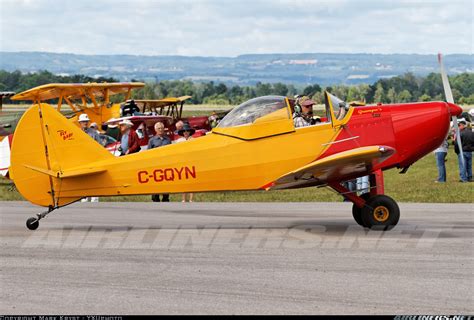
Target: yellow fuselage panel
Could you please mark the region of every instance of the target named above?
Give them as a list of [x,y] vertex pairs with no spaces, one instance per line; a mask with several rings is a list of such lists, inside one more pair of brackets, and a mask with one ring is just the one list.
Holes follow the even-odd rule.
[[113,156],[90,137],[47,104],[32,106],[21,118],[13,141],[11,170],[18,189],[30,202],[43,206],[55,207],[64,205],[86,196],[103,196],[232,190],[252,190],[265,188],[283,175],[302,167],[316,160],[336,138],[341,129],[336,129],[329,123],[294,129],[290,132],[284,131],[292,128],[292,118],[266,121],[266,127],[254,122],[255,134],[251,140],[245,140],[244,136],[252,132],[235,130],[236,137],[215,133],[188,141],[117,158]]
[[258,189],[293,169],[314,161],[326,148],[325,143],[332,141],[337,133],[329,123],[316,126],[301,128],[292,133],[248,141],[216,134],[210,134],[206,136],[178,144],[170,145],[123,157],[104,160],[94,164],[99,167],[107,168],[106,172],[98,175],[94,178],[86,177],[77,177],[73,179],[61,179],[61,196],[68,197],[80,196],[141,194],[230,190],[245,190]]

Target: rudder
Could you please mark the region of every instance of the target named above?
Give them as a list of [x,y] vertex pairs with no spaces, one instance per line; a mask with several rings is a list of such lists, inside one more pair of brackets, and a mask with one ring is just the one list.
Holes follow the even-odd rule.
[[113,157],[109,152],[80,129],[54,109],[49,104],[43,104],[33,106],[27,110],[20,120],[14,134],[11,153],[11,173],[18,191],[29,201],[40,206],[51,207],[61,206],[78,200],[80,198],[66,198],[60,197],[61,176],[65,176],[69,173],[75,171],[94,171],[94,162]]

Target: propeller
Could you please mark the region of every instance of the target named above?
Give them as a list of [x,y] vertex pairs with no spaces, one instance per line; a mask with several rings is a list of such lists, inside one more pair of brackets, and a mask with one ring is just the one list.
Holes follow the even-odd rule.
[[[442,54],[438,52],[438,61],[440,66],[441,72],[442,81],[446,100],[449,103],[453,103],[454,105],[454,100],[449,82],[443,63],[442,58]],[[457,117],[454,113],[452,116],[453,126],[455,127],[456,135],[456,141],[460,152],[462,153],[462,147],[460,135],[460,131],[458,125]],[[464,161],[464,157],[460,157],[463,167],[465,166]]]

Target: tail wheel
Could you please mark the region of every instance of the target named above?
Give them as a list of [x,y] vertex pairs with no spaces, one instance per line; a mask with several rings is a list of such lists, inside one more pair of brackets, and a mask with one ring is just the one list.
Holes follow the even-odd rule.
[[363,226],[371,229],[378,230],[389,230],[393,228],[398,222],[400,217],[400,211],[398,206],[396,202],[391,198],[385,195],[376,195],[368,200],[365,205],[361,210],[361,215]]
[[39,219],[35,217],[31,217],[26,221],[26,225],[29,230],[36,230],[39,226]]
[[[357,207],[354,203],[352,209],[353,218],[357,223],[358,224],[365,227],[362,220],[362,208]],[[361,195],[359,196],[367,202],[370,197],[370,193],[365,193]]]

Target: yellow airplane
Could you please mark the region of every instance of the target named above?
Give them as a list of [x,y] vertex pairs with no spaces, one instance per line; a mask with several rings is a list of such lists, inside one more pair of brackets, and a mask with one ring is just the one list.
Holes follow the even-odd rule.
[[70,107],[75,115],[69,119],[78,125],[78,118],[81,113],[86,113],[91,121],[100,124],[107,121],[111,118],[120,118],[120,104],[111,102],[110,97],[117,94],[125,94],[124,101],[129,99],[131,95],[131,90],[143,87],[145,83],[134,82],[132,83],[75,83],[71,84],[67,83],[55,83],[39,86],[15,95],[11,100],[22,100],[31,101],[36,104],[49,100],[57,99],[57,111],[60,112],[63,104],[65,103]]
[[[27,220],[26,226],[32,230],[38,228],[40,220],[54,210],[89,196],[143,195],[163,193],[200,192],[236,190],[265,190],[329,186],[354,203],[352,212],[355,221],[363,227],[384,230],[391,229],[398,223],[400,212],[397,202],[384,194],[383,170],[399,167],[404,174],[412,164],[442,144],[450,128],[450,117],[456,118],[463,110],[452,102],[428,102],[386,105],[351,106],[326,91],[325,96],[326,116],[322,122],[309,126],[295,127],[293,116],[295,110],[294,101],[282,96],[268,96],[256,98],[239,105],[226,115],[212,132],[203,137],[117,158],[111,154],[45,102],[34,105],[21,118],[13,139],[11,174],[18,190],[28,201],[49,209]],[[370,176],[370,193],[360,196],[340,183],[366,175]]]
[[[36,230],[40,219],[53,210],[77,201],[86,196],[102,196],[234,190],[262,190],[296,188],[315,186],[330,186],[354,202],[354,217],[362,226],[391,228],[398,222],[399,210],[395,201],[383,194],[383,170],[395,167],[406,169],[414,162],[440,145],[449,129],[449,116],[461,112],[457,105],[441,102],[418,103],[383,106],[348,107],[335,97],[326,92],[326,105],[329,121],[306,127],[295,128],[292,119],[293,108],[290,100],[284,97],[270,96],[250,100],[231,111],[210,134],[184,143],[167,146],[127,156],[116,158],[47,104],[34,105],[22,116],[13,139],[11,174],[18,190],[26,199],[35,204],[48,207],[48,211],[28,220],[27,227]],[[345,188],[339,183],[364,175],[371,176],[371,197],[365,200]],[[422,118],[423,123],[414,120]]]
[[[121,105],[117,103],[112,103],[110,99],[113,95],[122,94],[125,96],[124,100],[130,99],[132,89],[144,87],[144,83],[136,83],[99,83],[69,84],[55,83],[39,86],[15,95],[10,99],[15,100],[20,100],[31,101],[36,105],[48,100],[57,100],[56,110],[60,112],[64,102],[68,104],[72,111],[73,115],[67,118],[79,127],[78,116],[84,112],[88,115],[91,122],[96,122],[99,126],[112,118],[120,118]],[[9,173],[11,136],[0,144],[0,174],[12,179],[11,171]],[[6,136],[14,132],[16,124],[11,121],[8,124],[13,128],[5,132]],[[0,142],[5,137],[0,137]]]

